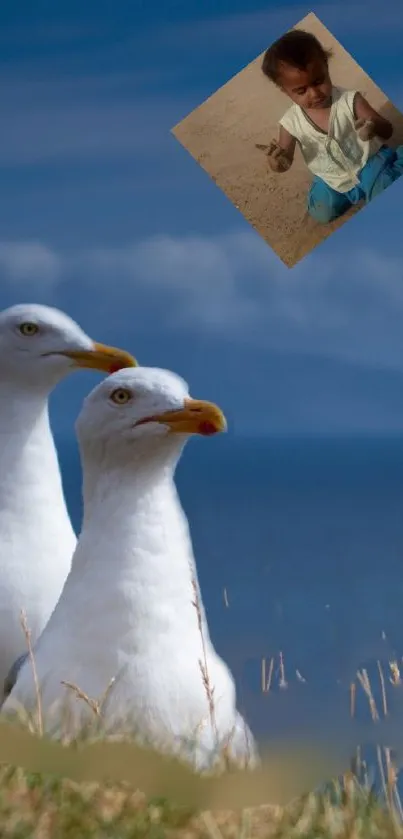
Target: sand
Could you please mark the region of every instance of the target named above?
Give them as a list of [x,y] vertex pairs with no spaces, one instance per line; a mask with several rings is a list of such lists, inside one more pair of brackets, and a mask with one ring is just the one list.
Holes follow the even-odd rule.
[[[173,134],[198,162],[287,266],[292,267],[362,208],[358,206],[336,221],[326,225],[317,224],[306,212],[306,197],[311,179],[298,148],[292,168],[281,175],[272,173],[268,166],[265,153],[255,148],[255,143],[268,144],[278,133],[278,121],[291,103],[260,71],[263,53],[172,129]],[[312,12],[295,26],[313,33],[335,53],[330,66],[333,83],[342,87],[360,90],[374,108],[391,121],[395,130],[389,145],[403,144],[403,116]]]

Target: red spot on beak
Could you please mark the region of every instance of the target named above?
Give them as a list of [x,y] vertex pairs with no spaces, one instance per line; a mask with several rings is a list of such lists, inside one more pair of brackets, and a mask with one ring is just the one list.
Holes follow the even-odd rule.
[[199,424],[198,429],[198,433],[201,435],[206,436],[210,436],[217,433],[217,429],[215,425],[212,423],[208,421],[204,421]]
[[114,373],[120,371],[118,370],[124,369],[125,365],[122,364],[118,362],[113,362],[110,367],[109,372],[110,375]]

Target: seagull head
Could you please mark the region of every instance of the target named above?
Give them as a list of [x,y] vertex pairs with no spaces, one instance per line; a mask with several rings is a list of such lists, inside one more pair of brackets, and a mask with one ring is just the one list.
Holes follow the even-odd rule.
[[0,379],[11,379],[27,385],[43,385],[51,388],[69,373],[80,368],[94,369],[110,374],[118,370],[136,365],[135,359],[127,352],[94,341],[83,331],[77,323],[64,313],[57,309],[35,304],[19,304],[0,312]]
[[220,408],[211,402],[192,398],[184,380],[172,372],[155,368],[137,367],[116,372],[98,385],[86,398],[76,424],[76,430],[82,453],[87,449],[104,454],[107,450],[112,455],[123,450],[130,459],[130,452],[141,446],[142,442],[148,441],[147,449],[158,448],[159,443],[168,440],[180,447],[190,435],[210,436],[226,430],[226,420]]

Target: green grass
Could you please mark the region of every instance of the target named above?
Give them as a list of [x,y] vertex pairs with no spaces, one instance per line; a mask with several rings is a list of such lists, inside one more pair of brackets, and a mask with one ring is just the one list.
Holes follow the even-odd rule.
[[156,800],[146,801],[141,792],[131,789],[129,785],[112,783],[103,785],[87,783],[79,784],[55,776],[24,772],[17,768],[5,767],[0,775],[0,817],[1,835],[15,839],[26,839],[36,837],[43,839],[59,837],[87,839],[91,837],[125,839],[146,839],[162,839],[173,831],[180,831],[188,823],[192,813],[185,808],[170,807],[167,802]]
[[402,839],[403,829],[395,813],[391,812],[371,791],[360,786],[352,775],[330,786],[325,791],[304,796],[286,807],[265,806],[241,811],[200,812],[157,798],[147,800],[141,792],[124,783],[77,783],[51,775],[28,772],[7,766],[0,769],[0,836],[15,839],[122,839],[263,839],[374,839]]
[[[292,754],[271,752],[261,772],[238,772],[225,761],[217,775],[201,780],[183,766],[165,761],[149,750],[138,750],[129,737],[109,738],[102,727],[102,702],[91,699],[75,686],[66,684],[76,698],[90,706],[94,725],[77,739],[67,737],[57,744],[45,732],[39,687],[35,719],[24,713],[13,728],[3,721],[0,727],[0,810],[0,836],[5,839],[150,839],[277,839],[403,839],[403,811],[397,791],[397,778],[389,748],[376,749],[382,792],[375,795],[358,749],[350,770],[340,775],[340,758],[315,754],[311,747],[293,748]],[[388,683],[378,662],[382,689],[382,709],[376,707],[367,671],[359,671],[357,675],[374,721],[388,714],[387,695]],[[287,806],[268,804],[241,809],[242,800],[253,803],[269,800],[282,802],[291,801]],[[201,674],[214,716],[214,704],[207,671],[203,666]],[[390,685],[400,684],[400,673],[396,662],[391,662]],[[331,775],[338,775],[338,779],[319,788],[318,784]],[[35,664],[29,634],[26,630],[29,652],[35,674]],[[355,682],[351,696],[351,714],[355,716]],[[316,790],[306,795],[296,795],[303,787]],[[197,806],[182,806],[185,799],[199,802]]]

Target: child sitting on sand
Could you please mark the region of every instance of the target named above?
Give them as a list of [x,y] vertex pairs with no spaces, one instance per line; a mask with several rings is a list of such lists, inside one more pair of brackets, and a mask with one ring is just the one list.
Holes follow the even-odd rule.
[[326,50],[314,35],[297,29],[289,32],[275,42],[265,53],[262,65],[263,73],[282,90],[294,103],[286,112],[280,121],[278,141],[274,141],[266,148],[270,167],[274,171],[280,173],[289,169],[293,161],[296,144],[300,147],[305,162],[314,177],[307,200],[309,214],[318,222],[326,223],[342,215],[351,206],[363,200],[369,202],[403,174],[403,145],[394,150],[383,143],[393,134],[392,124],[375,111],[358,91],[335,87],[330,78],[328,64],[332,54],[330,50]]

